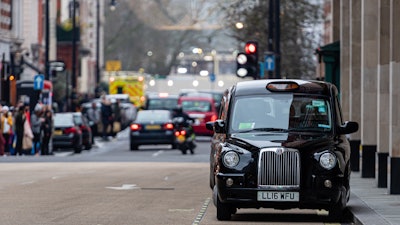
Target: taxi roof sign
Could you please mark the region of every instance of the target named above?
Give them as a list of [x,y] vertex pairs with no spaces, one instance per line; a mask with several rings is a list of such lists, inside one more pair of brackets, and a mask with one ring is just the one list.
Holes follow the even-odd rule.
[[292,81],[279,81],[275,82],[272,82],[267,84],[266,88],[270,91],[276,91],[274,92],[281,91],[281,92],[288,91],[293,91],[298,89],[299,87],[300,86],[296,83]]

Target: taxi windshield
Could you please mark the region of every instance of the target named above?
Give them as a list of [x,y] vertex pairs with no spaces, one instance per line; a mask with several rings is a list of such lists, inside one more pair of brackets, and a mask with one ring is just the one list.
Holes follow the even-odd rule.
[[330,105],[328,100],[317,96],[294,95],[290,93],[281,93],[264,96],[246,96],[238,97],[234,103],[233,111],[231,112],[230,131],[234,133],[239,132],[276,132],[299,131],[324,132],[328,132],[332,130],[331,110]]

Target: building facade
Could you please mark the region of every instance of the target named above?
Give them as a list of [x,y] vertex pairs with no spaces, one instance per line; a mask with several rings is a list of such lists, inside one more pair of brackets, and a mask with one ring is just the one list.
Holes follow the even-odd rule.
[[381,188],[387,188],[389,194],[400,194],[400,182],[398,178],[400,173],[400,90],[397,86],[400,82],[400,24],[396,21],[400,20],[400,0],[328,0],[331,8],[332,22],[331,28],[332,34],[332,41],[340,41],[340,84],[342,111],[346,120],[357,121],[360,125],[359,131],[349,136],[353,149],[353,162],[356,166],[352,167],[355,171],[360,170],[362,178],[375,178],[377,186]]
[[[0,0],[0,70],[2,76],[0,90],[0,96],[3,103],[13,105],[19,100],[16,91],[17,83],[24,81],[33,81],[35,75],[43,74],[53,83],[61,83],[61,87],[64,91],[55,92],[56,95],[66,95],[74,90],[79,93],[94,93],[95,83],[97,82],[96,75],[101,73],[103,66],[103,37],[102,21],[104,17],[103,11],[106,1],[96,0],[81,1],[77,0],[59,0],[55,1],[47,0],[32,0],[28,1],[18,0]],[[73,2],[75,2],[75,24],[76,28],[75,59],[73,59],[73,45],[71,37],[72,14]],[[52,72],[51,63],[55,61],[63,61],[66,66],[66,71],[55,74]],[[75,81],[72,81],[72,68],[75,68]],[[46,66],[46,57],[50,64]],[[60,100],[65,97],[59,96]]]

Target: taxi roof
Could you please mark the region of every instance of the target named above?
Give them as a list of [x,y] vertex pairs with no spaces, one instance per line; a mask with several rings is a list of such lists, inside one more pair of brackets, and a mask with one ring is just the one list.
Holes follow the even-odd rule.
[[295,90],[291,91],[286,91],[289,92],[298,93],[315,94],[331,96],[333,91],[334,95],[338,94],[337,93],[337,88],[332,84],[327,82],[314,80],[289,79],[264,79],[260,80],[243,81],[239,82],[233,87],[236,96],[260,94],[273,93],[266,88],[268,83],[275,82],[294,82],[298,84],[299,88]]

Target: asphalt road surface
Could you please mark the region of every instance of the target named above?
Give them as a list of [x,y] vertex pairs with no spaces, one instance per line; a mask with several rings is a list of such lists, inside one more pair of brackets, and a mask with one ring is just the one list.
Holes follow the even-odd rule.
[[[58,152],[52,156],[40,156],[2,157],[0,161],[1,165],[0,176],[0,201],[1,225],[9,225],[54,225],[123,225],[138,224],[148,225],[159,224],[188,225],[202,224],[206,225],[221,224],[294,224],[298,225],[313,224],[339,224],[327,220],[327,212],[314,210],[239,209],[237,214],[232,217],[232,221],[217,221],[216,216],[216,209],[212,202],[211,193],[209,186],[209,137],[198,137],[198,145],[195,154],[182,155],[178,150],[170,149],[170,146],[148,146],[140,147],[139,151],[129,151],[128,132],[122,131],[115,140],[104,142],[98,142],[92,150],[76,154],[69,152]],[[341,224],[351,224],[350,219],[344,218]]]

